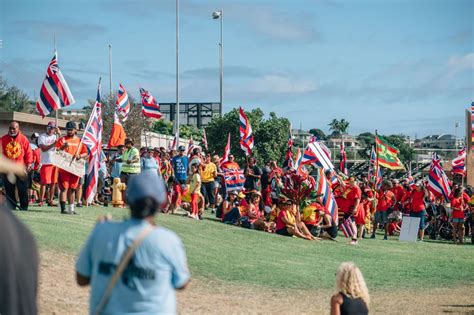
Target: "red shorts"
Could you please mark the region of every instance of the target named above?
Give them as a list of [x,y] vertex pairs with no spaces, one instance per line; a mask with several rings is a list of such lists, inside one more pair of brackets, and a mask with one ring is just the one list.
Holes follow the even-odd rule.
[[42,185],[55,184],[57,183],[57,169],[58,168],[53,165],[43,165],[40,170],[40,181]]
[[59,189],[62,190],[66,190],[70,188],[73,189],[77,189],[79,183],[80,177],[77,176],[65,171],[61,170],[59,172],[58,181]]

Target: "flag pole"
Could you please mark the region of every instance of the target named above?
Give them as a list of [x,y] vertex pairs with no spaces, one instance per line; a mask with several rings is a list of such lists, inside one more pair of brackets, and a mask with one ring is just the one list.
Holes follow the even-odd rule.
[[108,45],[109,51],[109,98],[112,99],[112,45],[110,44]]
[[[58,113],[59,109],[56,109],[55,114],[55,125],[57,129],[58,127]],[[54,53],[56,56],[56,61],[57,59],[57,55],[56,40],[56,36],[54,33]]]

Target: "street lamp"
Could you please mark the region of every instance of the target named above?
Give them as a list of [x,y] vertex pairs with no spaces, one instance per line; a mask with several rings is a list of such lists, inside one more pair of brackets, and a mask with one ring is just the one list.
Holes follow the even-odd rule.
[[220,74],[220,108],[219,112],[221,117],[222,117],[223,105],[223,13],[222,9],[217,11],[212,12],[212,18],[215,19],[220,19],[220,35],[219,52]]
[[174,128],[175,126],[175,135],[177,143],[177,148],[179,145],[180,135],[179,124],[180,126],[179,117],[180,113],[179,94],[179,0],[176,0],[176,104],[175,113],[176,111],[175,123]]

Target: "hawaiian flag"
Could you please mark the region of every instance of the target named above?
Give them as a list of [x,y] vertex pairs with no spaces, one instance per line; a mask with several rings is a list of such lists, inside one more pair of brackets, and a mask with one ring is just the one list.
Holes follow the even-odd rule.
[[130,103],[128,95],[124,87],[120,83],[119,87],[116,104],[116,109],[122,121],[126,121],[128,117],[128,115],[130,111]]
[[328,214],[330,214],[336,224],[338,223],[338,207],[331,189],[331,185],[325,176],[325,172],[323,168],[318,168],[317,189],[317,194],[321,196],[321,202],[324,208]]
[[[319,140],[317,141],[316,141],[319,145],[328,158],[329,159],[331,159],[331,152],[329,148],[325,145],[325,143]],[[311,141],[309,142],[313,142],[315,141]]]
[[307,174],[307,171],[305,166],[302,164],[301,163],[303,157],[301,153],[301,149],[299,148],[298,148],[295,160],[295,164],[294,167],[292,167],[295,171],[296,169],[297,174],[304,176],[308,175]]
[[205,128],[203,128],[202,139],[202,143],[206,151],[207,153],[209,149],[208,148],[207,138]]
[[301,164],[314,164],[319,167],[323,168],[325,170],[333,170],[334,167],[330,159],[325,152],[318,142],[310,142],[307,146],[303,154]]
[[252,150],[254,145],[254,138],[252,133],[252,129],[249,121],[242,108],[240,106],[239,110],[240,128],[240,144],[241,148],[245,151],[246,156],[250,156],[252,154]]
[[228,161],[228,156],[229,158],[231,148],[230,141],[230,132],[228,135],[227,143],[224,150],[224,153],[220,161],[220,165],[222,166],[222,164]]
[[344,142],[342,139],[340,146],[340,166],[339,164],[340,170],[343,174],[348,175],[346,154],[345,149]]
[[437,154],[433,152],[432,160],[429,173],[428,182],[428,189],[436,195],[440,197],[444,197],[445,201],[449,203],[449,198],[451,191],[448,179],[443,169],[441,164],[441,160]]
[[84,197],[87,204],[91,204],[93,201],[97,191],[98,177],[98,173],[100,165],[100,161],[102,138],[102,130],[103,126],[102,117],[102,106],[100,102],[100,79],[98,88],[96,101],[83,135],[83,142],[89,151],[88,160],[88,165],[85,177],[85,188],[86,186]]
[[156,99],[152,96],[150,92],[142,88],[139,89],[141,95],[142,107],[142,112],[144,116],[152,118],[159,119],[163,116],[162,115],[160,111],[160,106],[156,101]]
[[57,61],[57,54],[56,51],[48,67],[46,76],[43,82],[38,99],[36,103],[36,107],[38,111],[43,118],[51,112],[75,103],[75,101],[69,89],[68,85],[59,68]]
[[466,148],[463,148],[458,152],[457,157],[452,160],[452,168],[451,173],[454,174],[460,174],[464,176],[466,175],[465,165],[466,155]]
[[224,168],[226,169],[223,169],[225,184],[226,184],[226,191],[228,192],[238,190],[243,190],[244,188],[245,178],[243,170],[237,169],[230,169]]
[[372,149],[369,163],[368,176],[368,181],[372,183],[373,189],[380,189],[382,182],[382,177],[381,168],[378,164],[378,162],[377,155],[375,150],[372,146]]
[[187,150],[187,154],[188,156],[192,154],[193,149],[195,148],[193,138],[192,140],[192,136],[191,136],[188,143]]
[[169,148],[170,152],[172,150],[177,150],[178,137],[177,133],[176,133],[173,139],[169,144]]

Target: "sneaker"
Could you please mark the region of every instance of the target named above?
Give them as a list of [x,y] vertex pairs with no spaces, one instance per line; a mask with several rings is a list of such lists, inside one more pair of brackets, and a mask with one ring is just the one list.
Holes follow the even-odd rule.
[[211,214],[215,214],[216,213],[216,209],[214,208],[211,209]]
[[70,214],[74,215],[78,215],[78,213],[73,210],[69,212],[71,213]]
[[66,210],[64,211],[59,212],[62,214],[72,214],[70,211]]
[[81,208],[82,208],[82,203],[78,203],[77,202],[76,207]]
[[383,239],[386,240],[388,240],[388,237],[385,235]]
[[376,237],[373,233],[370,238],[371,239],[376,239]]
[[358,241],[356,240],[352,240],[352,242],[351,240],[349,244],[352,245],[358,245]]

